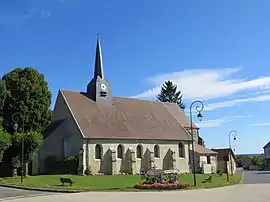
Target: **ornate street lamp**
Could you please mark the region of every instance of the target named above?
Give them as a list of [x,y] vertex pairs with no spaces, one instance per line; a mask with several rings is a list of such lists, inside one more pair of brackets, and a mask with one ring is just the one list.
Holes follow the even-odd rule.
[[[231,137],[233,137],[233,140],[236,141],[237,133],[235,130],[233,130],[229,132],[229,147],[232,152],[231,140]],[[233,170],[232,159],[230,155],[229,159],[230,157],[229,161],[230,159],[231,169],[231,175],[233,175]]]
[[195,155],[194,138],[193,130],[192,113],[192,108],[194,104],[197,104],[196,109],[197,113],[198,111],[197,117],[199,121],[202,121],[203,115],[201,113],[204,107],[203,103],[201,101],[197,100],[193,102],[192,103],[190,106],[190,126],[191,130],[192,144],[192,158],[193,166],[192,164],[193,174],[194,181],[194,185],[195,187],[197,183],[196,180],[196,174],[195,159]]
[[[18,112],[17,112],[12,115],[12,119],[14,122],[13,129],[14,127],[15,132],[17,132],[18,126],[18,122],[21,117],[22,121],[22,136],[24,133],[24,118],[22,114]],[[21,146],[22,146],[21,151],[21,183],[23,183],[24,169],[24,137],[22,137],[22,141]]]

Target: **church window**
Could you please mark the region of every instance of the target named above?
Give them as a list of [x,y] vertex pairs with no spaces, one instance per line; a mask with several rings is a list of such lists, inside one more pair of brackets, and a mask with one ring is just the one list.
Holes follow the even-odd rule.
[[154,157],[159,158],[160,156],[160,149],[158,145],[155,145],[154,148]]
[[95,147],[95,159],[101,159],[102,157],[102,149],[101,145],[97,144]]
[[123,157],[123,145],[118,145],[117,150],[117,158],[118,158],[122,159]]
[[138,145],[136,149],[137,158],[142,158],[142,146],[140,145]]
[[185,158],[185,147],[183,143],[181,141],[178,146],[179,153],[179,157],[184,158]]

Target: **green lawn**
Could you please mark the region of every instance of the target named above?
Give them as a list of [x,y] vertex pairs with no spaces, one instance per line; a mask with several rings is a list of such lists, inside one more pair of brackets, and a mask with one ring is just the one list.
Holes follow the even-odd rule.
[[[23,182],[22,186],[29,187],[39,188],[58,189],[83,190],[134,190],[133,186],[136,184],[141,182],[141,177],[138,175],[119,175],[97,176],[86,176],[64,175],[42,175],[36,176],[26,177]],[[197,174],[197,187],[202,188],[209,188],[213,187],[226,186],[226,185],[239,183],[241,176],[235,175],[230,177],[230,182],[227,182],[225,174],[221,178],[217,175],[213,175],[212,183],[202,183],[202,181],[210,175],[204,174]],[[0,182],[4,184],[20,185],[20,177],[15,178],[3,178]],[[61,186],[60,177],[67,177],[72,179],[75,183],[71,186]],[[180,181],[189,183],[193,184],[193,174],[186,174],[184,175],[180,175]]]
[[[229,183],[227,180],[227,175],[225,174],[221,175],[223,176],[216,175],[212,175],[212,183],[207,183],[209,182],[203,183],[205,179],[206,179],[211,175],[209,174],[197,174],[196,177],[197,183],[197,187],[200,188],[209,188],[220,187],[229,185],[238,184],[239,183],[241,179],[241,175],[237,175],[229,176]],[[180,181],[183,181],[193,185],[193,174],[187,174],[183,175],[180,175]]]

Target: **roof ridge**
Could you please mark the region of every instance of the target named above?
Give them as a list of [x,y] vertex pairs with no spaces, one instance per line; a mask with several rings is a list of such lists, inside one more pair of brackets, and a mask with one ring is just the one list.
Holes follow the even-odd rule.
[[266,148],[270,147],[270,140],[269,142],[262,148]]

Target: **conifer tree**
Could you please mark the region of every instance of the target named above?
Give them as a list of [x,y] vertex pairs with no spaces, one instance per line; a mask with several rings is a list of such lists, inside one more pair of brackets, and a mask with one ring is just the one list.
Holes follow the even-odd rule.
[[157,95],[157,99],[161,102],[173,102],[177,104],[182,110],[184,110],[186,106],[183,102],[182,98],[182,94],[180,90],[178,92],[177,89],[177,85],[174,84],[170,81],[166,81],[161,88],[160,94]]

